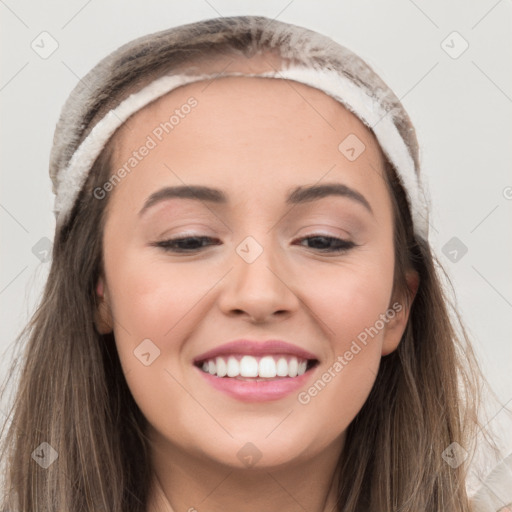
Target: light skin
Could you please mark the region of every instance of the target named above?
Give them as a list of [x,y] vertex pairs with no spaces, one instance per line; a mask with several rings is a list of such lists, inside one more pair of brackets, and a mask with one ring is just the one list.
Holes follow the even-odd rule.
[[[403,297],[392,296],[394,262],[392,205],[383,177],[383,155],[372,133],[342,105],[320,91],[298,83],[271,79],[233,77],[217,79],[206,88],[202,82],[178,88],[140,111],[116,135],[115,169],[123,165],[159,124],[193,95],[199,104],[110,192],[104,235],[104,274],[97,284],[102,305],[97,322],[100,332],[114,331],[119,356],[132,395],[150,424],[151,454],[155,476],[147,512],[243,510],[247,512],[304,510],[322,512],[335,508],[336,465],[343,448],[346,429],[364,403],[374,383],[381,357],[396,350],[410,314]],[[306,390],[348,350],[359,334],[378,320],[398,300],[403,307],[308,404],[300,404],[295,392],[278,400],[255,403],[242,402],[211,387],[192,364],[192,359],[205,351],[238,338],[285,340],[316,354],[319,362],[302,391]],[[227,197],[226,204],[173,197],[156,203],[139,214],[149,196],[163,187],[198,185],[220,189]],[[372,210],[348,196],[331,195],[299,204],[286,204],[286,197],[296,187],[340,183],[362,194]],[[186,236],[206,236],[213,243],[185,254],[167,251],[153,243]],[[363,153],[352,163],[338,149],[339,143],[353,133],[367,146]],[[235,249],[249,235],[264,249],[256,260],[248,264]],[[142,364],[133,351],[147,338],[161,351],[149,366]],[[254,467],[248,467],[236,454],[250,441],[262,456]],[[325,250],[336,243],[316,236],[336,237],[356,245],[338,253]],[[413,296],[419,283],[416,273],[407,275]]]

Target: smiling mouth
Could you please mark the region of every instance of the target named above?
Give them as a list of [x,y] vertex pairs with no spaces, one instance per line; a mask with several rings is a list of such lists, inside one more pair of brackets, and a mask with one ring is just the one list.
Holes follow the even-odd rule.
[[238,354],[233,354],[228,356],[219,356],[196,362],[195,366],[205,373],[221,378],[241,380],[256,382],[263,381],[279,380],[297,377],[302,375],[316,366],[319,362],[315,359],[304,359],[296,356],[275,354],[271,355],[257,356]]

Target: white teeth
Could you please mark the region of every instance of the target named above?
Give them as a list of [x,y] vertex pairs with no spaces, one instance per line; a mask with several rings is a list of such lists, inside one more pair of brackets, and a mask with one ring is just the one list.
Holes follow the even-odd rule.
[[288,366],[288,376],[291,377],[296,377],[297,375],[298,366],[298,362],[296,358],[293,358],[289,361]]
[[230,377],[237,377],[240,373],[240,367],[238,362],[237,359],[231,356],[228,360],[227,365],[227,376]]
[[288,376],[288,364],[286,359],[282,357],[278,359],[276,367],[276,372],[277,376],[284,377]]
[[240,363],[240,375],[243,377],[258,377],[258,362],[254,357],[246,355],[241,358]]
[[277,355],[275,356],[269,355],[261,357],[257,357],[249,355],[232,355],[225,357],[218,356],[214,359],[206,360],[202,365],[202,371],[218,377],[265,378],[270,379],[278,377],[295,377],[305,374],[307,367],[307,360],[298,358],[294,356]]
[[224,377],[227,373],[227,367],[226,363],[224,359],[220,357],[217,357],[216,360],[217,377]]
[[265,378],[272,378],[276,376],[276,364],[273,357],[269,356],[264,356],[266,357],[262,357],[259,363],[259,376]]

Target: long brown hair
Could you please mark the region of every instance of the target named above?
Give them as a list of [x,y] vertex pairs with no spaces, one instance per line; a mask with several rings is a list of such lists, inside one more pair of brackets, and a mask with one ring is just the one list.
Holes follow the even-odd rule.
[[[98,304],[94,288],[102,270],[102,235],[108,201],[94,198],[93,190],[107,181],[114,170],[111,163],[114,147],[111,140],[94,163],[67,222],[56,230],[50,272],[39,307],[15,344],[22,355],[14,360],[5,384],[17,384],[0,452],[5,465],[5,495],[1,510],[40,512],[67,510],[75,512],[145,512],[151,478],[147,422],[130,393],[118,357],[113,334],[101,335],[95,326]],[[385,178],[393,204],[395,257],[394,292],[408,295],[405,273],[410,268],[417,270],[421,282],[412,304],[408,324],[397,350],[382,358],[375,384],[365,404],[349,426],[343,454],[339,462],[338,511],[470,512],[465,483],[469,460],[455,468],[445,462],[443,452],[455,441],[471,454],[478,429],[479,389],[484,382],[465,330],[444,289],[437,269],[441,269],[426,240],[415,237],[406,194],[392,166],[387,162]],[[110,84],[95,92],[79,138],[83,139],[98,117],[128,94],[129,90],[198,56],[204,58],[221,54],[249,56],[270,44],[263,29],[274,21],[261,17],[239,17],[203,21],[161,33],[144,46],[126,45],[126,59],[112,64]],[[388,95],[398,112],[395,124],[406,141],[417,166],[417,143],[410,121],[391,91]],[[51,451],[48,445],[57,453],[57,461],[46,468],[36,463],[37,453],[47,456]],[[374,86],[384,86],[371,69],[357,61],[362,75],[372,76]],[[449,311],[460,325],[454,325]],[[319,64],[329,64],[318,57]]]

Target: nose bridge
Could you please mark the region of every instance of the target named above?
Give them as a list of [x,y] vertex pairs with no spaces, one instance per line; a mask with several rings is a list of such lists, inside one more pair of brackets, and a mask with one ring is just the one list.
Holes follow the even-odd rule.
[[229,283],[224,290],[221,302],[222,307],[226,313],[235,311],[244,312],[254,318],[263,319],[277,312],[290,311],[297,307],[297,298],[293,292],[290,283],[285,282],[290,279],[289,273],[283,270],[286,266],[278,244],[270,233],[246,236],[236,247],[233,256],[233,269],[228,278]]
[[279,272],[280,265],[278,263],[280,256],[276,247],[276,243],[272,241],[272,233],[263,236],[258,234],[259,242],[254,236],[250,235],[241,241],[236,248],[236,258],[234,258],[235,272],[238,287],[244,288],[247,292],[251,290],[258,295],[268,294],[269,296],[273,294],[278,290],[279,286],[276,280],[279,281],[276,275],[276,271]]

